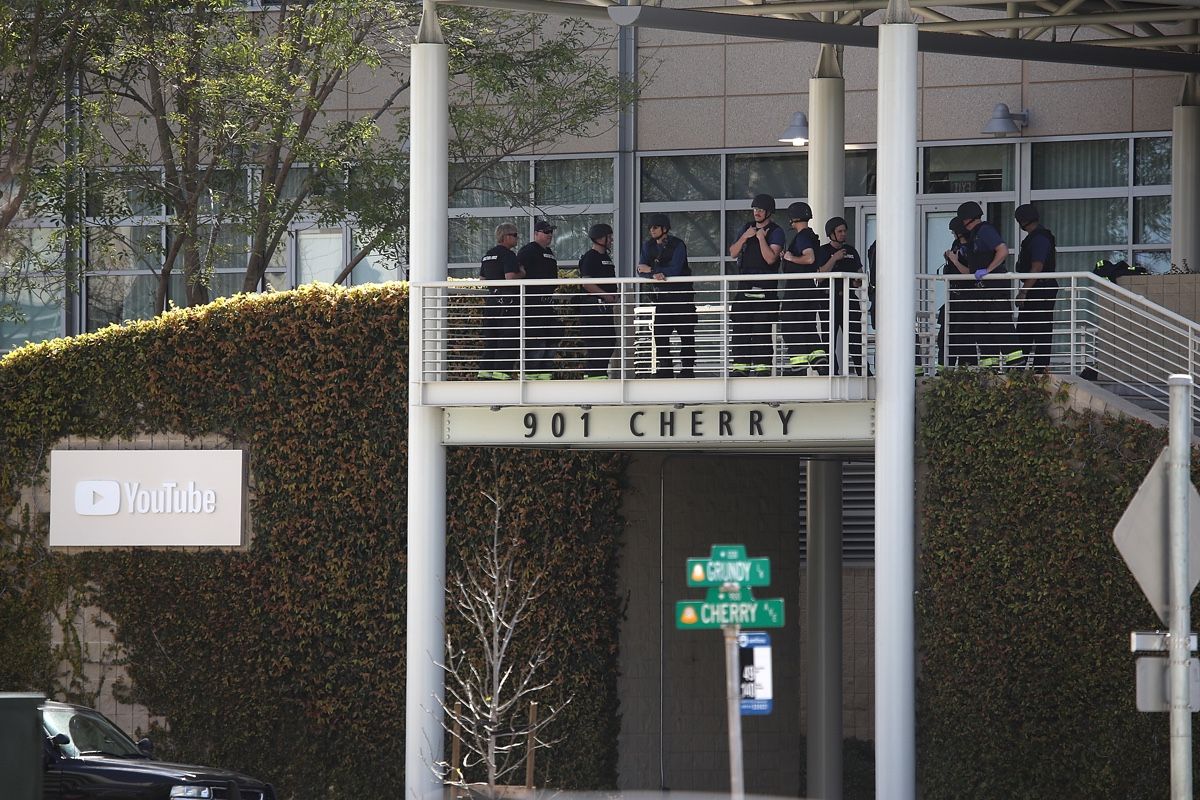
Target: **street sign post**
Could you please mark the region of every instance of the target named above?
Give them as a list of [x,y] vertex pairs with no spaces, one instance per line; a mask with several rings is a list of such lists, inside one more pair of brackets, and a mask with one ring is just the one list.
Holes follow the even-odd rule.
[[[746,671],[739,657],[739,632],[742,625],[758,627],[782,627],[785,623],[783,598],[755,599],[750,587],[768,586],[770,581],[770,564],[768,558],[748,558],[744,545],[713,545],[708,557],[688,558],[686,578],[688,586],[708,588],[705,600],[684,600],[676,602],[675,625],[680,630],[722,629],[723,633],[726,670],[726,701],[729,737],[731,800],[744,800],[741,722],[741,714],[770,713],[769,637],[767,640],[765,672],[759,673],[757,660]],[[744,711],[744,693],[747,682],[753,695],[749,700],[756,700],[760,685],[765,688],[765,705],[752,706],[766,711]],[[749,681],[742,680],[749,673]],[[767,635],[755,633],[755,637]]]
[[[1114,542],[1156,613],[1169,629],[1166,639],[1168,658],[1139,659],[1137,672],[1138,710],[1159,711],[1161,697],[1170,713],[1170,797],[1174,800],[1191,800],[1193,784],[1192,757],[1192,723],[1195,664],[1190,655],[1190,598],[1200,578],[1200,495],[1191,482],[1192,409],[1193,381],[1190,375],[1169,376],[1169,444],[1157,460],[1113,532]],[[1136,631],[1133,640],[1135,649],[1139,644]]]

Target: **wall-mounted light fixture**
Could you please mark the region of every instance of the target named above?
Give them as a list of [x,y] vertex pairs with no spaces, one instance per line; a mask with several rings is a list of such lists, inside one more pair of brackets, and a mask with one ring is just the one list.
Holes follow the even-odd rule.
[[807,118],[805,112],[795,112],[788,128],[779,136],[778,141],[791,144],[795,146],[803,146],[807,144],[809,136]]
[[1027,108],[1018,113],[1011,112],[1007,104],[999,103],[994,106],[992,115],[981,132],[999,137],[1019,133],[1020,129],[1028,125],[1030,118],[1030,112]]

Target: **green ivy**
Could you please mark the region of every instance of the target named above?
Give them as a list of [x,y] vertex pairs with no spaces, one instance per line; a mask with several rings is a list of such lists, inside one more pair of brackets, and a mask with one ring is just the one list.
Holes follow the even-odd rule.
[[[20,489],[44,481],[49,451],[66,435],[127,438],[144,433],[218,434],[247,451],[252,481],[253,545],[239,552],[103,551],[68,557],[44,549],[45,518],[3,528],[0,575],[36,575],[15,590],[0,582],[0,675],[6,686],[63,693],[47,657],[47,612],[64,602],[73,586],[112,617],[133,683],[123,694],[169,720],[170,727],[154,734],[161,757],[238,769],[275,782],[282,797],[325,799],[397,796],[403,789],[405,638],[407,291],[401,284],[348,290],[323,287],[230,299],[74,338],[27,346],[0,359],[0,508],[20,517]],[[574,694],[569,711],[549,735],[562,741],[538,759],[539,784],[585,789],[610,788],[616,782],[616,653],[620,608],[615,579],[621,527],[618,510],[623,459],[614,454],[461,448],[448,453],[449,559],[491,530],[480,489],[501,491],[509,503],[506,525],[542,562],[555,582],[534,623],[559,631],[547,701]]]
[[1166,432],[1138,422],[1071,412],[1043,379],[1031,376],[1005,378],[963,370],[929,382],[918,427],[924,466],[918,611],[920,653],[918,730],[921,797],[929,798],[1166,797],[1169,788],[1167,715],[1139,713],[1135,707],[1135,660],[1128,647],[1130,630],[1161,627],[1110,539],[1113,528],[1165,443]]

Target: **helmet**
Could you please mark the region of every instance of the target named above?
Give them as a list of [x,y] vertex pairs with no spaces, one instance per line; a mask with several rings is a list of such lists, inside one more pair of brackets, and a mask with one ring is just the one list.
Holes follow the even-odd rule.
[[952,217],[949,223],[949,230],[957,236],[966,236],[969,232],[966,227],[964,222],[959,217]]
[[825,225],[825,231],[827,236],[831,236],[838,226],[847,226],[847,223],[845,219],[839,216],[835,216],[828,220]]
[[757,208],[765,210],[769,215],[774,213],[776,208],[775,199],[770,194],[759,194],[754,197],[751,208]]
[[980,205],[974,201],[968,201],[963,203],[958,207],[957,212],[958,218],[964,221],[975,219],[982,219],[983,215],[983,211]]
[[588,231],[588,238],[594,242],[605,237],[613,235],[613,228],[606,223],[596,223],[591,226]]
[[1039,215],[1036,207],[1032,204],[1024,204],[1015,208],[1014,218],[1022,228],[1031,223],[1039,221]]
[[812,219],[813,214],[811,208],[807,203],[801,202],[795,202],[790,204],[787,210],[791,221],[808,221]]
[[648,227],[659,227],[669,231],[671,226],[669,217],[665,214],[659,213],[653,213],[655,214],[650,214],[647,221]]

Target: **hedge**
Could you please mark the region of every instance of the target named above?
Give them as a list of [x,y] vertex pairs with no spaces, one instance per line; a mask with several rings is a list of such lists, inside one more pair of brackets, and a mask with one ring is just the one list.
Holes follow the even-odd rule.
[[1031,376],[1005,378],[965,371],[932,381],[925,395],[919,433],[925,466],[918,602],[919,680],[918,740],[920,793],[923,798],[1167,797],[1169,790],[1167,714],[1139,713],[1135,707],[1135,660],[1129,649],[1129,631],[1162,627],[1111,541],[1112,530],[1166,441],[1166,431],[1137,422],[1069,412],[1044,380]]
[[[127,698],[169,719],[169,730],[154,732],[159,755],[169,759],[220,765],[273,780],[283,797],[320,799],[396,796],[403,788],[406,497],[407,292],[401,284],[347,290],[323,287],[230,299],[70,339],[26,346],[0,359],[0,511],[20,518],[19,489],[45,479],[48,453],[66,435],[127,438],[143,433],[220,434],[249,453],[254,544],[236,553],[135,550],[92,552],[71,557],[45,553],[45,518],[4,526],[0,574],[27,576],[22,586],[0,585],[0,639],[4,687],[64,694],[62,678],[48,662],[45,615],[75,589],[112,617],[132,681]],[[614,454],[460,448],[448,453],[449,561],[492,529],[483,489],[498,491],[510,505],[504,524],[554,575],[554,588],[539,608],[537,625],[558,629],[549,701],[575,696],[555,733],[562,742],[538,758],[540,784],[585,789],[610,788],[616,782],[616,655],[620,600],[614,592],[621,523],[617,512],[623,459]]]

